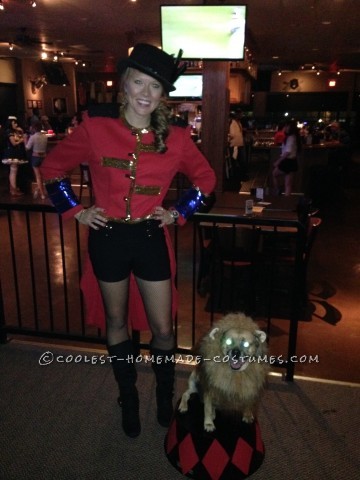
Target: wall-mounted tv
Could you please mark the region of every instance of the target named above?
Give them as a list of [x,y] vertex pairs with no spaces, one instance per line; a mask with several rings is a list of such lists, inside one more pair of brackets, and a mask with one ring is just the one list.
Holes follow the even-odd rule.
[[200,99],[202,98],[203,78],[201,74],[186,74],[180,76],[176,81],[174,85],[176,88],[176,90],[169,93],[170,98],[175,98]]
[[229,60],[238,61],[244,59],[245,30],[247,7],[243,5],[219,5],[215,6],[201,5],[182,6],[176,5],[161,5],[161,24],[162,46],[163,50],[176,56],[179,50],[183,50],[182,59],[189,60],[203,59],[208,60]]

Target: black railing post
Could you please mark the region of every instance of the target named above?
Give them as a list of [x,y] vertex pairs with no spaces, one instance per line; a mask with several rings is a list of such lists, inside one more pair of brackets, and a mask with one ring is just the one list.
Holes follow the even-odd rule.
[[5,317],[3,299],[2,289],[1,282],[1,277],[0,280],[0,343],[2,344],[7,343],[7,333],[5,323]]

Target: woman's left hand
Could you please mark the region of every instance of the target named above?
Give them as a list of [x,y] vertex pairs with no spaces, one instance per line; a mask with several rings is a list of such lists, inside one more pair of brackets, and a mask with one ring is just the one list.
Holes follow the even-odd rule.
[[160,206],[156,206],[153,212],[153,218],[160,221],[161,222],[159,226],[160,227],[164,227],[162,226],[173,224],[174,222],[174,218],[170,212],[171,211],[167,210]]

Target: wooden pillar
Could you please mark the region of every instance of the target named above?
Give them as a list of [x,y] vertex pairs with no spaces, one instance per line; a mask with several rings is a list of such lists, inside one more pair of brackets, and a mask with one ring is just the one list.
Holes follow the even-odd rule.
[[223,191],[224,162],[226,145],[229,126],[229,91],[228,87],[229,81],[229,62],[224,62],[204,61],[203,66],[203,87],[202,110],[202,151],[215,171],[217,178],[217,182],[216,191]]

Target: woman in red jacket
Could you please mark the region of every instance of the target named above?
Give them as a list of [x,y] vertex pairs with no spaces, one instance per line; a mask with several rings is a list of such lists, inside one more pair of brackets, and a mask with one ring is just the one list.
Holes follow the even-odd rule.
[[[89,226],[89,255],[91,262],[86,271],[88,277],[94,273],[100,290],[105,312],[108,350],[111,357],[115,378],[119,385],[123,429],[128,436],[135,437],[140,434],[139,405],[135,365],[131,360],[134,353],[128,330],[128,300],[130,287],[129,316],[133,315],[131,308],[139,304],[131,300],[140,294],[152,336],[151,344],[152,366],[156,377],[157,417],[161,426],[168,426],[172,415],[175,344],[172,317],[174,313],[175,293],[172,280],[174,272],[173,254],[166,226],[175,222],[182,224],[210,197],[215,185],[215,173],[191,139],[189,129],[171,125],[165,99],[168,92],[175,89],[173,83],[184,70],[172,56],[151,45],[137,44],[128,58],[119,62],[118,69],[121,76],[122,105],[109,104],[90,110],[76,130],[48,155],[42,166],[42,172],[50,197],[64,217],[75,217],[79,222]],[[88,162],[91,174],[96,205],[84,209],[72,191],[67,174],[82,162]],[[172,209],[163,209],[162,203],[174,177],[179,172],[185,174],[194,186]],[[134,323],[134,316],[129,319]]]

